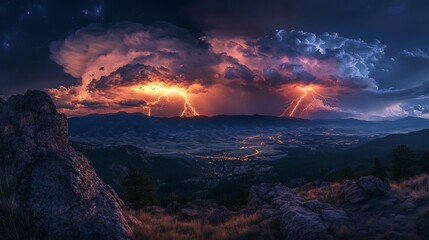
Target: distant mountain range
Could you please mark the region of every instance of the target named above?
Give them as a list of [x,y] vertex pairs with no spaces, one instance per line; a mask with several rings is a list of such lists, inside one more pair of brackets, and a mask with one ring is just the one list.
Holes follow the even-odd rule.
[[370,132],[408,132],[422,129],[429,128],[429,119],[410,117],[392,121],[368,121],[353,119],[312,120],[304,119],[257,115],[235,115],[231,116],[223,115],[208,117],[203,116],[186,118],[180,117],[163,118],[161,117],[152,117],[139,113],[131,113],[120,112],[109,114],[95,114],[79,117],[69,118],[69,132],[70,136],[107,136],[112,137],[126,133],[138,136],[142,133],[158,133],[161,131],[177,131],[210,130],[218,130],[260,128],[285,127],[293,128],[302,127],[324,127],[343,128],[360,129]]
[[[276,172],[285,179],[305,177],[307,180],[312,179],[335,179],[339,170],[346,167],[353,168],[359,174],[365,175],[370,171],[374,159],[378,158],[384,166],[388,166],[391,159],[393,149],[402,144],[406,145],[414,151],[419,154],[425,151],[429,151],[429,129],[400,134],[391,134],[384,137],[371,140],[359,146],[342,151],[329,151],[316,154],[303,154],[302,158],[286,159],[281,159],[272,163]],[[410,121],[415,119],[406,119]]]
[[429,128],[424,130],[416,131],[407,133],[399,134],[392,134],[385,137],[372,140],[362,145],[355,148],[351,149],[345,151],[346,154],[351,156],[355,155],[363,157],[384,157],[391,154],[392,150],[399,145],[405,144],[412,149],[416,151],[429,151]]

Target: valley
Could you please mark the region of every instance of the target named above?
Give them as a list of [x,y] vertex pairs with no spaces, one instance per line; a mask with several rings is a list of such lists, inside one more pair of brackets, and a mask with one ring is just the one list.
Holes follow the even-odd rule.
[[[260,116],[226,116],[190,118],[163,118],[149,117],[142,114],[117,113],[105,115],[93,115],[69,119],[70,139],[75,148],[86,155],[100,176],[120,194],[123,192],[122,181],[130,167],[136,167],[149,174],[156,184],[160,202],[168,203],[169,195],[179,192],[184,199],[213,199],[223,204],[225,199],[232,202],[240,198],[241,191],[263,182],[282,182],[292,186],[297,186],[312,180],[335,180],[341,168],[363,166],[363,173],[368,169],[374,157],[380,157],[386,162],[394,146],[402,143],[402,137],[397,137],[396,141],[387,141],[388,145],[384,146],[383,137],[429,127],[429,120],[412,118],[381,122],[369,122],[351,119],[337,120],[312,120],[294,119]],[[373,141],[377,142],[378,152],[367,149]],[[422,147],[410,142],[411,146]]]
[[[70,126],[70,139],[77,142],[92,144],[112,145],[132,145],[157,155],[180,158],[204,159],[210,162],[230,160],[247,161],[259,160],[268,161],[296,157],[296,154],[302,154],[302,150],[307,153],[313,153],[331,151],[340,151],[355,147],[370,140],[394,133],[403,133],[422,129],[426,126],[429,127],[429,120],[411,119],[399,121],[385,122],[368,122],[351,119],[339,120],[309,120],[280,118],[263,116],[229,116],[205,118],[187,118],[181,119],[148,117],[142,114],[134,114],[118,113],[109,115],[92,115],[80,118],[73,118],[69,120]],[[413,125],[411,121],[420,121],[424,124]]]

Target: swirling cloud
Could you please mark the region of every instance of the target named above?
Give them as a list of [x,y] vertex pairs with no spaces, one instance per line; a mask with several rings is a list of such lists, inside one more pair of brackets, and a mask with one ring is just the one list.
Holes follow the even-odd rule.
[[227,114],[261,114],[280,115],[292,111],[297,114],[286,114],[290,116],[312,117],[335,116],[358,116],[408,100],[428,95],[429,86],[418,78],[417,85],[409,88],[380,88],[379,84],[373,76],[385,76],[396,69],[395,64],[401,61],[414,61],[418,58],[424,67],[428,57],[424,51],[404,51],[394,58],[385,57],[385,46],[378,41],[368,42],[361,39],[352,39],[339,36],[334,33],[317,34],[301,31],[274,30],[270,35],[255,38],[247,37],[231,37],[213,34],[202,36],[195,36],[185,29],[168,24],[149,26],[133,23],[119,23],[107,25],[91,25],[76,32],[63,41],[58,41],[51,44],[52,59],[63,67],[65,72],[80,80],[78,85],[69,88],[63,87],[48,90],[63,110],[72,115],[77,115],[92,112],[107,112],[119,110],[140,111],[154,109],[156,115],[165,116],[179,115],[186,111],[179,108],[195,107],[199,113],[206,115]]

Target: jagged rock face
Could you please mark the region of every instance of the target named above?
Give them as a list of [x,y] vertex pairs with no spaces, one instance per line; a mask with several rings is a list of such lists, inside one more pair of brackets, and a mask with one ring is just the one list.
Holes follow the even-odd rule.
[[389,184],[376,177],[372,176],[364,176],[366,177],[361,177],[358,181],[354,182],[350,181],[346,181],[343,187],[341,194],[345,201],[352,203],[358,203],[363,202],[375,196],[381,196],[386,194],[389,192],[390,188]]
[[280,184],[261,184],[260,186],[252,187],[249,193],[249,206],[254,208],[261,212],[266,218],[273,219],[279,223],[283,237],[286,239],[303,240],[312,239],[335,239],[335,237],[329,234],[334,226],[339,226],[347,223],[349,219],[344,211],[335,209],[331,205],[314,200],[307,201],[301,198],[292,190]]
[[11,167],[14,175],[17,179],[17,194],[21,202],[33,212],[37,224],[43,229],[46,239],[131,239],[131,232],[121,211],[121,201],[110,187],[100,180],[85,156],[75,151],[68,143],[66,116],[57,112],[54,104],[49,96],[43,92],[37,91],[27,91],[24,95],[14,96],[5,101],[0,99],[0,162]]

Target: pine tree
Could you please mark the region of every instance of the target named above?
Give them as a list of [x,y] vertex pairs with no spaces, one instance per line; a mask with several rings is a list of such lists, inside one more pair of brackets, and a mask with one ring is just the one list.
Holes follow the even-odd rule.
[[154,205],[156,202],[156,196],[155,189],[151,180],[148,176],[141,173],[139,169],[133,167],[128,170],[128,176],[126,176],[123,183],[125,188],[125,200],[126,204],[133,208],[137,209],[146,206]]
[[392,168],[393,178],[398,180],[402,180],[413,175],[413,171],[415,167],[414,160],[414,154],[413,152],[408,146],[404,145],[399,145],[393,150],[392,155],[393,157],[391,162],[392,164]]
[[353,175],[353,170],[348,166],[347,166],[343,168],[338,172],[338,178],[342,180],[347,180],[352,179],[354,174]]
[[429,173],[429,151],[426,151],[421,157],[419,163],[419,171],[425,173]]
[[375,158],[373,162],[372,170],[371,171],[371,175],[375,176],[381,179],[385,179],[386,177],[386,171],[384,167],[381,163],[379,159],[377,158]]

